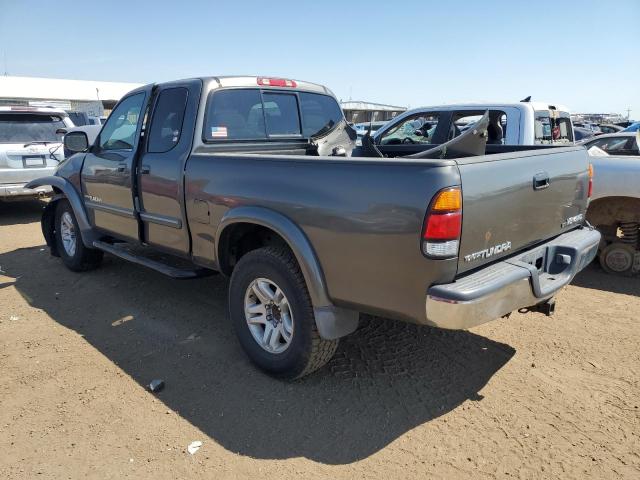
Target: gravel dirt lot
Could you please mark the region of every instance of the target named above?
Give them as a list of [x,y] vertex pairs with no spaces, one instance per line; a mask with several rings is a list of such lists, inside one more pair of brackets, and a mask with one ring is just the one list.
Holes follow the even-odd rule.
[[[518,314],[466,331],[443,331],[364,316],[364,327],[342,342],[334,359],[320,371],[296,383],[277,382],[253,369],[241,350],[227,318],[227,281],[220,276],[179,282],[114,258],[106,258],[101,269],[80,275],[70,272],[46,250],[39,226],[40,202],[0,204],[0,479],[154,478],[538,478],[569,479],[640,478],[640,280],[611,277],[592,265],[559,295],[556,315],[552,319],[536,313]],[[165,379],[166,388],[156,395],[144,388],[154,378]],[[203,442],[202,448],[192,456],[185,449],[195,439]]]

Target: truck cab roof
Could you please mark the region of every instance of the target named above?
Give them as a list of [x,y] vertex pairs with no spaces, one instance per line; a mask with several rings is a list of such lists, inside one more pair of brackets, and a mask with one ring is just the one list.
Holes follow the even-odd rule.
[[514,102],[510,103],[504,102],[484,102],[480,103],[462,103],[425,106],[406,111],[401,115],[404,116],[426,110],[452,111],[453,110],[469,110],[492,109],[514,108],[525,111],[556,110],[562,112],[567,112],[571,111],[565,105],[557,104],[553,104],[545,102]]
[[[176,83],[182,83],[186,80],[200,80],[204,86],[204,91],[210,91],[219,88],[230,88],[253,87],[281,89],[289,89],[323,94],[335,96],[331,90],[322,85],[306,81],[276,77],[260,76],[231,75],[229,76],[205,76],[168,82],[163,82],[155,85],[170,85]],[[148,85],[135,90],[134,91],[148,87]]]

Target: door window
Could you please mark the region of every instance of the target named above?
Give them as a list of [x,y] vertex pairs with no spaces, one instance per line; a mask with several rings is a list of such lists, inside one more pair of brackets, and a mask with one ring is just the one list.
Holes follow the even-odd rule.
[[408,144],[426,144],[433,143],[433,138],[438,122],[439,115],[436,113],[425,113],[411,116],[401,121],[382,134],[380,142],[381,145]]
[[141,115],[145,94],[141,92],[126,98],[117,105],[107,121],[100,135],[100,146],[101,150],[132,150],[135,144],[135,139],[138,121]]
[[[471,127],[482,118],[486,110],[478,110],[476,111],[454,111],[452,117],[452,122],[448,136],[448,141],[460,135]],[[503,144],[506,135],[507,119],[506,113],[500,110],[489,110],[489,124],[487,128],[487,144]]]
[[148,148],[148,152],[153,153],[162,153],[167,152],[173,148],[179,141],[181,134],[185,112],[188,94],[188,89],[180,87],[163,90],[159,95],[153,115],[149,132]]

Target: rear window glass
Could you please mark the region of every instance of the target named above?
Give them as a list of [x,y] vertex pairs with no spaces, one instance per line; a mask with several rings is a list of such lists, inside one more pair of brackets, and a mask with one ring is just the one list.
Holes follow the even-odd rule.
[[55,134],[57,129],[66,127],[61,117],[56,115],[37,114],[25,113],[0,113],[0,143],[26,143],[35,141],[42,142],[61,142],[62,135]]
[[239,140],[266,139],[266,132],[260,91],[256,89],[235,89],[216,92],[210,97],[206,114],[204,138],[210,140]]
[[203,136],[207,141],[228,140],[263,140],[281,137],[309,137],[321,135],[333,129],[344,117],[336,100],[329,96],[304,92],[294,93],[267,91],[262,92],[258,89],[230,89],[215,92],[210,96],[207,107]]
[[291,94],[269,93],[263,93],[264,109],[268,136],[284,136],[301,135],[296,96]]
[[303,136],[308,137],[321,135],[329,131],[341,121],[344,117],[339,105],[335,99],[327,95],[308,93],[299,93],[303,123]]
[[550,115],[548,111],[537,111],[535,115],[535,144],[565,144],[573,142],[573,138],[572,125],[569,117],[554,117]]

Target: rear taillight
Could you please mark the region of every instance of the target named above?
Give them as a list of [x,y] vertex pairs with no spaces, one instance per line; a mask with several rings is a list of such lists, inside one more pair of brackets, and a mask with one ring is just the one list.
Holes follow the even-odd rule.
[[283,87],[289,87],[293,88],[297,87],[297,83],[294,80],[278,78],[274,78],[258,77],[257,82],[258,85],[266,86]]
[[593,186],[593,180],[594,172],[593,165],[589,163],[588,173],[589,177],[588,186],[588,198],[591,198],[592,194]]
[[451,187],[440,191],[434,198],[425,219],[422,242],[422,251],[426,256],[439,258],[457,257],[462,224],[462,195],[459,187]]

